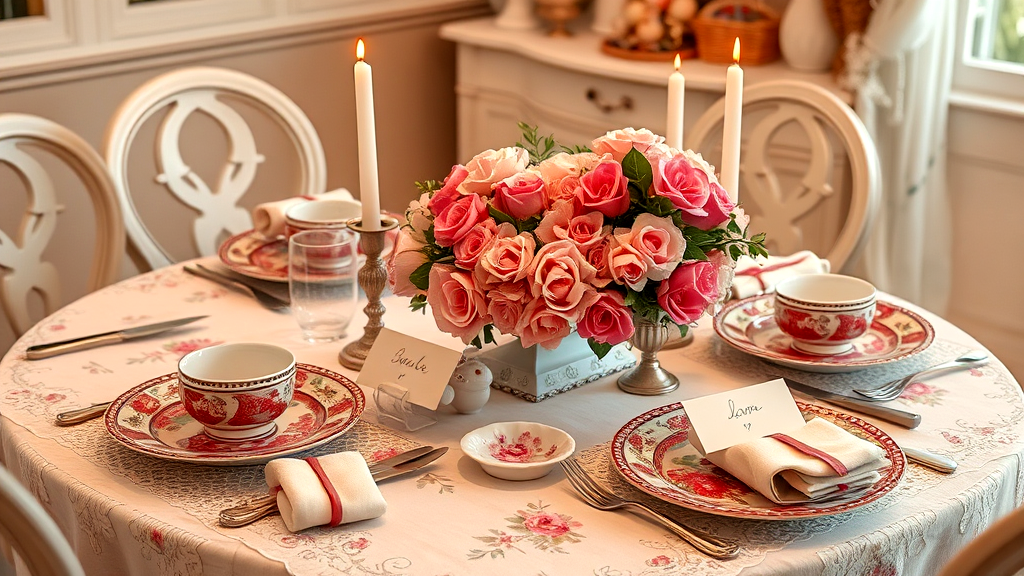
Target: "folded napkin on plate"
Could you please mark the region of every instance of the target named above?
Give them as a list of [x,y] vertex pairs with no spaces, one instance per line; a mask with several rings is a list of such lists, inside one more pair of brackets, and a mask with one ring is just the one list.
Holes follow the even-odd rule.
[[828,273],[830,269],[830,264],[828,260],[820,258],[810,251],[801,251],[788,256],[781,257],[771,256],[758,260],[745,256],[738,260],[732,285],[733,297],[739,299],[763,293],[773,292],[776,284],[792,276],[807,274]]
[[830,422],[820,418],[814,418],[799,429],[786,434],[766,437],[708,454],[706,458],[777,504],[798,504],[811,503],[829,497],[840,497],[839,492],[857,493],[865,490],[882,478],[879,472],[890,465],[883,449],[872,443],[857,437]]
[[300,196],[272,202],[263,203],[253,207],[252,216],[255,230],[267,238],[273,238],[284,234],[285,228],[285,214],[288,208],[297,204],[313,200],[354,200],[352,195],[347,189],[342,188],[330,191],[314,196]]
[[274,459],[265,466],[266,481],[272,493],[276,490],[278,507],[288,529],[293,532],[320,525],[336,526],[340,524],[379,517],[386,511],[387,505],[371,474],[364,458],[357,452],[343,452],[321,457],[301,459],[287,458]]

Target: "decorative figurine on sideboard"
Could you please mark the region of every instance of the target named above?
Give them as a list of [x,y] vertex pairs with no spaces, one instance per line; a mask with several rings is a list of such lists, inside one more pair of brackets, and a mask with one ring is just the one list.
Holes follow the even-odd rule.
[[671,61],[677,53],[683,59],[696,57],[695,41],[690,22],[696,16],[699,6],[697,0],[627,0],[623,5],[621,14],[613,21],[611,35],[602,45],[602,51],[610,55],[629,59],[655,61]]

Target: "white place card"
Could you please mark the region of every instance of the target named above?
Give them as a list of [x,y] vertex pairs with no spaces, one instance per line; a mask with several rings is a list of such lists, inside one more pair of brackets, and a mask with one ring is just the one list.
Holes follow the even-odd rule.
[[776,433],[787,433],[802,427],[805,422],[788,388],[782,378],[767,382],[681,402],[691,424],[690,441],[703,455]]
[[461,352],[412,337],[383,327],[367,356],[357,379],[358,384],[375,389],[385,382],[397,385],[409,391],[408,402],[432,410],[436,410],[446,386],[462,356]]

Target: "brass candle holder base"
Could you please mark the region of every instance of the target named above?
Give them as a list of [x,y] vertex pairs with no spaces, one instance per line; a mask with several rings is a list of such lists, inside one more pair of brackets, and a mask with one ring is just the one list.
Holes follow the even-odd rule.
[[385,216],[381,216],[381,229],[372,231],[364,229],[361,217],[350,220],[346,223],[350,229],[360,234],[359,244],[367,259],[358,272],[358,282],[369,300],[364,310],[368,320],[362,336],[358,340],[348,343],[339,354],[339,362],[347,368],[361,371],[368,353],[384,325],[382,318],[386,310],[380,299],[387,281],[387,273],[384,261],[380,257],[385,245],[385,234],[398,226],[398,220]]

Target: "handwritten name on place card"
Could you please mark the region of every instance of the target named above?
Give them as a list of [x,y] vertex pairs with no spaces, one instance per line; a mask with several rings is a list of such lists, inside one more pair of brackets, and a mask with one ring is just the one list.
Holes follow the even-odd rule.
[[386,382],[399,385],[409,391],[408,401],[414,404],[434,411],[437,407],[448,381],[462,356],[461,352],[418,339],[383,327],[367,356],[357,379],[357,384],[374,388]]
[[784,381],[779,379],[771,381],[689,400],[682,403],[691,424],[690,440],[703,455],[775,433],[792,431],[804,425],[804,420]]

